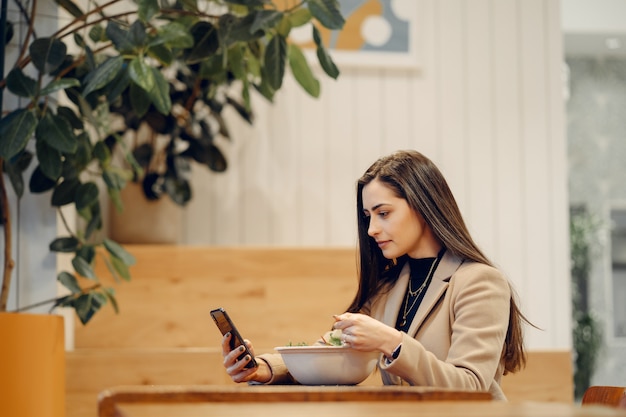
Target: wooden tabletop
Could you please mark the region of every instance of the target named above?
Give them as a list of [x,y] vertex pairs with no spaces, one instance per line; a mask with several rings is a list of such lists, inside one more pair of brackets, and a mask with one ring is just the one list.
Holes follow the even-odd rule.
[[625,417],[626,412],[599,406],[579,406],[561,403],[524,403],[516,404],[499,402],[431,401],[420,402],[408,401],[378,402],[350,402],[299,402],[277,403],[247,403],[145,404],[120,404],[117,409],[118,417],[236,417],[247,416],[270,417],[318,417],[322,416],[353,417],[378,417],[382,416],[405,417],[466,417],[470,416],[491,417]]
[[185,408],[189,405],[206,405],[210,408],[224,406],[228,408],[231,404],[304,403],[372,402],[407,401],[491,401],[491,394],[484,392],[448,390],[419,387],[383,386],[310,386],[294,385],[250,386],[246,385],[226,386],[179,386],[122,386],[109,389],[100,393],[98,403],[99,417],[108,417],[117,416],[116,410],[129,406],[131,410],[145,410],[166,405]]
[[357,386],[318,387],[306,386],[144,386],[118,387],[102,392],[99,399],[99,417],[239,417],[249,415],[261,417],[312,417],[329,416],[352,417],[375,417],[384,416],[405,417],[418,415],[425,417],[463,417],[470,416],[495,417],[626,417],[626,411],[599,406],[583,406],[566,403],[512,403],[493,401],[488,393],[434,389],[419,387],[405,387],[389,386],[379,387]]

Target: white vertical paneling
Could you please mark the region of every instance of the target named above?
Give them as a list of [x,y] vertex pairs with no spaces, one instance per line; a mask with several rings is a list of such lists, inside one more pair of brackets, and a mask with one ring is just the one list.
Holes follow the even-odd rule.
[[494,161],[493,142],[493,102],[491,46],[493,33],[491,29],[492,15],[490,0],[475,0],[467,10],[466,40],[467,56],[467,80],[466,84],[467,94],[467,160],[468,186],[466,216],[468,226],[477,243],[487,254],[492,254],[495,240],[494,213],[495,197],[493,191],[495,182],[494,165],[483,161]]
[[273,228],[272,237],[267,243],[281,245],[295,245],[298,240],[299,227],[298,204],[298,191],[300,179],[298,169],[298,131],[301,109],[294,105],[297,98],[303,93],[292,77],[288,76],[284,81],[285,85],[275,98],[275,103],[270,107],[269,139],[271,143],[270,171],[271,175],[271,199],[273,203],[272,220]]
[[522,34],[520,48],[522,113],[524,120],[522,131],[524,182],[524,215],[526,219],[526,263],[528,270],[524,283],[525,293],[533,292],[533,303],[527,306],[528,316],[548,332],[534,332],[528,336],[536,346],[549,346],[550,334],[556,330],[550,328],[552,315],[545,315],[545,309],[552,303],[554,278],[550,277],[551,269],[551,227],[550,216],[552,212],[549,183],[550,179],[549,140],[547,119],[549,99],[547,95],[546,52],[546,17],[544,13],[544,0],[524,0],[519,2],[520,26]]
[[343,71],[338,80],[324,79],[322,86],[322,94],[328,98],[326,106],[328,122],[328,131],[326,137],[326,149],[328,161],[328,174],[327,178],[328,200],[323,202],[323,209],[328,212],[328,245],[352,246],[356,244],[355,193],[355,183],[360,174],[355,166],[355,152],[356,140],[355,136],[356,116],[351,109],[355,95],[354,86],[354,80],[349,71]]
[[442,0],[437,3],[438,33],[439,62],[438,67],[440,78],[438,93],[439,97],[438,118],[440,134],[441,158],[437,163],[446,177],[462,211],[465,212],[467,187],[466,157],[467,107],[466,89],[467,77],[466,71],[467,53],[464,40],[466,21],[466,0]]
[[[243,243],[242,220],[242,211],[241,194],[241,182],[240,177],[243,170],[234,167],[240,167],[242,163],[239,150],[244,144],[246,138],[233,136],[230,141],[223,141],[221,149],[228,161],[230,169],[223,173],[211,173],[211,188],[206,190],[211,203],[211,208],[208,214],[211,219],[212,242],[216,244],[234,245]],[[226,114],[229,126],[235,123],[237,115],[233,114]],[[231,109],[225,109],[224,112],[231,112]],[[234,129],[231,135],[235,133]]]
[[439,0],[422,0],[418,10],[420,14],[418,21],[420,25],[419,33],[422,38],[420,43],[422,56],[421,62],[423,66],[417,69],[415,73],[411,74],[410,83],[411,100],[410,119],[412,124],[411,131],[413,132],[409,146],[425,154],[435,161],[440,160],[439,133],[439,126],[437,122],[437,113],[439,99],[437,88],[439,83],[438,58],[439,53],[437,32],[438,26],[435,17],[435,3]]
[[323,105],[327,105],[327,98],[314,99],[303,91],[298,98],[301,108],[306,110],[301,112],[299,138],[300,146],[298,159],[301,172],[300,176],[301,186],[299,190],[299,228],[300,232],[299,243],[306,246],[326,244],[327,228],[327,177],[328,173],[327,154],[324,144],[328,133],[328,123]]
[[252,130],[251,126],[241,118],[231,123],[236,137],[245,138],[246,142],[241,148],[239,165],[241,172],[240,180],[241,186],[240,205],[242,226],[243,243],[254,245],[262,244],[267,241],[272,229],[271,212],[271,201],[269,201],[268,191],[270,182],[270,160],[269,156],[270,144],[268,129],[267,107],[261,105],[265,99],[257,95],[253,95],[253,109],[260,109],[255,118],[255,125],[258,125],[258,129]]
[[410,140],[411,100],[409,87],[410,83],[410,71],[383,71],[382,100],[382,122],[385,128],[381,138],[382,142],[381,154],[387,154],[395,151],[399,149],[405,149],[409,148]]
[[384,132],[382,122],[382,70],[376,69],[358,69],[353,72],[355,79],[355,88],[356,92],[352,108],[356,115],[356,124],[355,128],[356,138],[355,144],[356,162],[356,169],[361,173],[365,171],[381,154]]
[[521,42],[517,10],[518,0],[491,0],[493,13],[493,47],[491,59],[493,64],[494,130],[495,207],[494,218],[494,226],[497,232],[493,258],[503,269],[515,286],[521,293],[523,280],[527,274],[526,264],[524,258],[526,253],[524,243],[525,239],[523,210],[522,169],[521,163],[522,145],[521,137],[522,125],[522,114],[520,108],[520,69],[517,45]]
[[[562,37],[551,35],[560,31],[560,20],[561,12],[560,1],[544,1],[544,8],[546,19],[546,36],[545,43],[547,47],[545,55],[546,65],[548,99],[547,122],[548,151],[550,156],[549,169],[550,187],[549,191],[551,207],[550,220],[551,269],[550,273],[551,291],[553,295],[552,306],[551,336],[550,345],[565,348],[571,346],[572,335],[570,323],[571,319],[570,260],[569,235],[569,205],[567,173],[568,166],[567,157],[567,146],[565,128],[565,113],[561,110],[564,105],[565,100],[562,87],[563,83],[563,50]],[[565,260],[561,262],[553,260]]]

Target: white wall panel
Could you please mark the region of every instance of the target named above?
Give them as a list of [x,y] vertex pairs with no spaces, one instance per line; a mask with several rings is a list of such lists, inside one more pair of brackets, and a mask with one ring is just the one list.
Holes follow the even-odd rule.
[[317,101],[308,97],[290,77],[272,105],[255,100],[257,118],[254,127],[238,126],[233,142],[224,144],[231,166],[227,173],[218,175],[196,170],[194,180],[195,199],[187,209],[186,243],[299,246],[352,246],[355,242],[354,183],[377,157],[399,148],[414,147],[433,159],[445,174],[477,242],[514,282],[524,310],[544,331],[528,330],[528,347],[559,348],[570,347],[569,276],[565,147],[561,74],[562,51],[558,0],[420,0],[421,67],[416,70],[355,67],[343,68],[338,81],[322,78],[322,95]]
[[435,160],[446,177],[461,209],[465,210],[467,199],[467,146],[466,142],[467,128],[467,70],[466,66],[468,53],[465,47],[467,0],[441,0],[437,2],[436,17],[439,21],[437,36],[438,56],[439,60],[436,69],[440,75],[437,92],[439,105],[437,119],[440,124],[439,129],[440,134],[438,140],[442,149],[439,160]]
[[356,220],[355,216],[356,180],[360,170],[355,169],[356,161],[355,147],[358,142],[355,134],[356,126],[356,115],[352,108],[354,104],[355,86],[354,77],[351,77],[349,72],[343,71],[339,81],[323,78],[322,89],[323,97],[327,98],[328,128],[326,139],[326,149],[328,161],[327,170],[327,199],[323,201],[324,210],[329,212],[328,233],[328,244],[343,246],[352,246],[356,244]]
[[467,19],[465,41],[467,73],[467,80],[465,86],[467,93],[466,109],[467,115],[467,180],[468,187],[466,213],[469,228],[473,235],[480,231],[477,242],[486,253],[493,254],[495,235],[494,215],[495,195],[494,191],[495,177],[495,165],[484,161],[494,161],[493,134],[493,110],[492,57],[492,12],[489,0],[477,0],[472,3],[472,7],[467,7]]

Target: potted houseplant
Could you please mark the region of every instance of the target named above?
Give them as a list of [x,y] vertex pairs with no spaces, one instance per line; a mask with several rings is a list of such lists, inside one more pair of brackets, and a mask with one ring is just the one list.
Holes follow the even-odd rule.
[[[93,269],[98,257],[105,261],[115,279],[130,279],[129,267],[135,259],[117,243],[103,236],[99,194],[104,190],[119,210],[123,208],[119,194],[129,180],[141,181],[148,197],[156,198],[164,192],[181,205],[192,197],[186,175],[190,162],[203,164],[216,171],[227,169],[226,161],[213,139],[218,135],[228,136],[228,130],[221,115],[223,107],[232,106],[248,122],[252,121],[251,94],[259,93],[270,100],[281,87],[285,71],[290,68],[295,78],[305,91],[314,96],[319,95],[319,83],[313,74],[301,49],[287,40],[292,28],[311,23],[318,60],[325,73],[335,78],[340,74],[323,45],[321,31],[340,29],[344,22],[336,0],[303,0],[285,8],[283,3],[266,0],[219,0],[198,2],[194,0],[138,0],[135,4],[118,0],[89,3],[90,10],[83,10],[71,0],[55,1],[74,18],[54,33],[36,37],[37,2],[30,3],[30,10],[19,0],[13,0],[22,19],[28,26],[25,37],[19,45],[12,43],[12,24],[7,18],[7,0],[2,0],[2,16],[0,20],[0,55],[5,59],[5,47],[14,47],[14,61],[0,64],[0,209],[4,234],[4,263],[0,301],[0,313],[6,311],[13,266],[11,242],[12,220],[7,196],[8,187],[12,187],[18,199],[26,193],[49,193],[52,209],[73,205],[79,218],[77,225],[67,225],[66,233],[49,243],[50,251],[71,254],[73,270],[60,272],[56,278],[70,293],[50,301],[51,307],[60,306],[73,308],[82,323],[87,323],[102,306],[109,302],[116,308],[114,290],[102,284]],[[149,145],[127,146],[125,135],[130,131],[138,131],[143,126],[153,133],[167,136],[167,145],[161,149]],[[2,97],[6,94],[21,98],[20,104],[10,109],[1,109]],[[111,123],[117,114],[122,124]],[[204,107],[207,112],[197,112],[198,107]]]
[[[101,180],[113,202],[121,209],[119,193],[129,180],[140,178],[149,197],[156,198],[164,191],[182,205],[192,197],[186,175],[191,160],[217,171],[226,170],[226,161],[213,139],[217,135],[229,135],[220,111],[226,106],[233,106],[245,120],[252,122],[250,95],[257,91],[270,100],[281,87],[287,64],[301,86],[313,96],[319,95],[319,82],[314,76],[301,49],[288,41],[290,29],[313,21],[328,29],[340,29],[344,22],[336,0],[305,0],[282,10],[270,0],[228,0],[203,2],[202,8],[194,1],[142,0],[132,7],[112,11],[122,0],[93,5],[91,11],[84,11],[70,0],[58,0],[59,4],[73,16],[74,20],[50,36],[34,38],[30,29],[16,61],[0,82],[1,91],[21,97],[24,104],[2,113],[0,123],[0,162],[3,171],[19,198],[26,189],[23,173],[30,164],[37,164],[27,183],[31,193],[51,192],[51,205],[56,209],[72,203],[82,221],[80,228],[49,244],[52,251],[74,253],[72,264],[79,276],[95,279],[93,265],[99,248],[104,248],[112,272],[116,277],[129,278],[128,267],[134,260],[121,246],[98,235],[102,222],[97,180]],[[72,272],[61,272],[58,280],[71,291],[71,295],[57,300],[56,305],[74,307],[84,323],[106,302],[115,300],[111,290],[97,285],[84,290]],[[156,154],[154,146],[125,147],[123,135],[143,126],[167,137],[169,142],[161,150],[159,168],[150,168]],[[312,25],[320,65],[330,77],[340,74],[323,45],[319,29]],[[0,311],[6,308],[6,296],[12,268],[5,266]],[[34,26],[37,12],[18,5],[25,20]],[[10,232],[11,218],[6,207],[2,206],[5,233]],[[125,165],[115,163],[112,153],[122,151]],[[6,262],[11,262],[10,240],[5,239]],[[122,125],[108,123],[115,114],[122,116]],[[0,194],[6,197],[6,184],[3,180]],[[208,112],[196,111],[202,105]],[[69,98],[64,102],[58,96]]]

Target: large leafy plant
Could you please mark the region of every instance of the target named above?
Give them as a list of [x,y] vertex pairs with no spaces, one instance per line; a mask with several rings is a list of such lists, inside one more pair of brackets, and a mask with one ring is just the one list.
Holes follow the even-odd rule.
[[[73,204],[81,220],[77,228],[67,227],[67,236],[58,237],[50,245],[51,251],[73,253],[73,271],[62,271],[57,278],[71,293],[56,300],[53,305],[74,307],[84,324],[109,300],[115,306],[114,290],[101,284],[93,269],[97,255],[101,255],[115,278],[130,279],[128,267],[135,261],[119,244],[102,237],[102,215],[99,196],[101,183],[118,209],[122,210],[120,192],[129,180],[142,181],[147,197],[157,198],[165,192],[179,204],[185,204],[192,196],[187,177],[191,162],[202,164],[215,171],[225,171],[227,163],[216,141],[217,137],[229,137],[227,124],[222,114],[223,108],[232,107],[248,122],[252,123],[251,95],[258,92],[270,101],[281,87],[287,67],[306,92],[315,97],[320,94],[320,86],[301,49],[288,40],[291,29],[310,23],[319,65],[327,75],[336,78],[339,73],[323,44],[319,29],[340,30],[344,22],[336,0],[303,0],[290,7],[267,0],[162,0],[90,2],[88,11],[69,0],[56,0],[75,19],[50,36],[35,37],[36,1],[29,12],[16,0],[29,29],[14,65],[0,83],[0,89],[20,98],[22,104],[2,114],[0,121],[0,163],[4,174],[0,183],[0,205],[5,234],[5,266],[0,302],[0,312],[5,310],[12,270],[11,239],[11,220],[4,177],[8,178],[18,198],[24,194],[27,182],[30,193],[51,193],[51,205],[56,208]],[[10,38],[10,22],[0,33]],[[82,277],[95,281],[86,284]],[[128,135],[136,142],[128,144]]]

